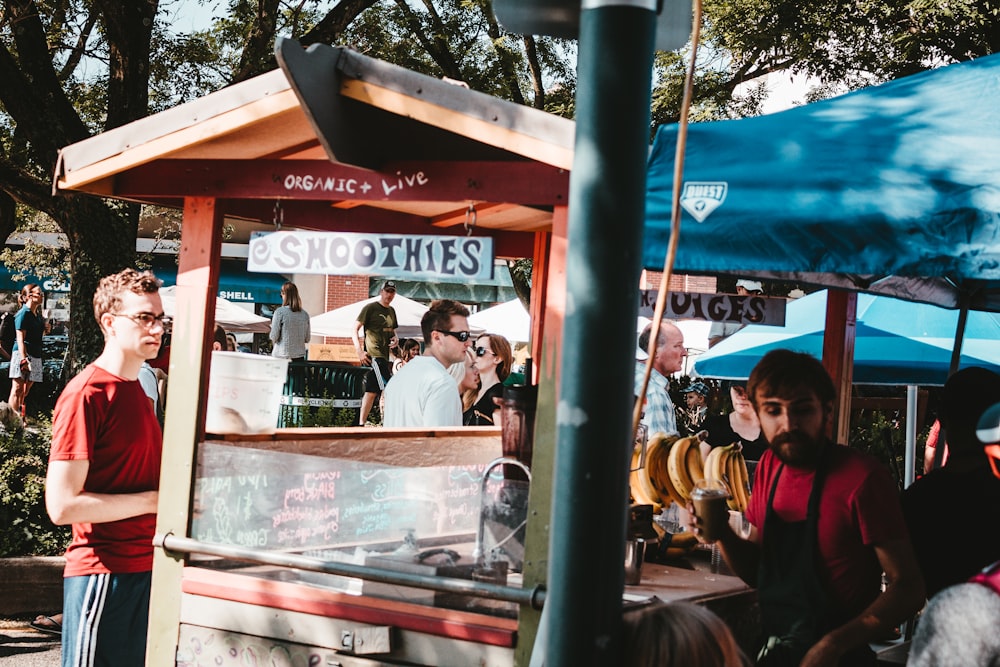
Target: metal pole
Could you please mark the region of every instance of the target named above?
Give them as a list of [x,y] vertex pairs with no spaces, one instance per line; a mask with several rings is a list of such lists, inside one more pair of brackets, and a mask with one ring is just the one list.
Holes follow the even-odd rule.
[[638,284],[644,215],[646,163],[650,136],[650,91],[656,15],[656,0],[643,3],[584,0],[580,20],[575,152],[570,187],[566,281],[567,292],[557,416],[555,465],[549,560],[548,616],[551,622],[544,654],[547,667],[619,664],[627,503],[627,460],[631,453],[631,408],[633,402]]
[[918,387],[914,385],[908,385],[906,403],[906,438],[904,464],[904,489],[909,487],[913,483],[915,474],[915,461],[917,421],[917,405]]
[[156,534],[154,538],[154,546],[162,547],[166,552],[209,555],[252,563],[264,564],[363,579],[369,581],[468,595],[512,602],[541,610],[545,600],[545,590],[541,587],[525,589],[450,577],[426,575],[333,561],[278,551],[269,551],[238,546],[207,543],[193,539],[169,534]]

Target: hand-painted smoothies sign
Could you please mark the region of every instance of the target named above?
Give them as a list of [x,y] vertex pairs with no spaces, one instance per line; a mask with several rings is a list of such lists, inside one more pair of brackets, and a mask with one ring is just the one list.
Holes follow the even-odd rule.
[[410,279],[492,279],[494,262],[492,238],[487,237],[346,233],[297,231],[289,232],[255,233],[250,241],[247,271],[256,272],[304,273],[333,275],[376,275]]
[[[678,292],[670,292],[667,298],[664,313],[664,318],[675,319],[700,319],[709,321],[784,326],[786,303],[785,298],[769,298],[755,295],[709,294]],[[654,290],[640,290],[639,316],[653,317],[658,292]]]

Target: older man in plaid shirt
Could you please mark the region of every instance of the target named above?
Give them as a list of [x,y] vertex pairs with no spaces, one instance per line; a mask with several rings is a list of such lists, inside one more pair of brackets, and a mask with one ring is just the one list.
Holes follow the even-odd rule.
[[[682,332],[675,324],[667,320],[662,320],[656,346],[650,346],[652,324],[646,326],[639,337],[638,346],[642,352],[653,355],[653,364],[647,389],[642,422],[650,435],[660,432],[669,435],[678,433],[674,406],[669,394],[669,376],[682,369],[686,350]],[[637,359],[635,378],[635,395],[639,394],[645,372],[646,361]]]

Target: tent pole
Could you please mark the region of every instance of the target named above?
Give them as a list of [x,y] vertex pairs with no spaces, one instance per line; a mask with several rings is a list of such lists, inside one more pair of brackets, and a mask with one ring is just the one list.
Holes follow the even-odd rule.
[[[958,369],[960,364],[965,331],[967,323],[969,307],[969,294],[963,290],[960,296],[958,321],[956,327],[955,341],[953,347],[948,376],[953,375]],[[942,466],[947,438],[946,430],[942,424],[934,454],[933,470]]]
[[965,331],[967,323],[969,308],[969,298],[967,293],[963,292],[960,298],[959,316],[956,328],[955,339],[950,362],[949,377],[957,371],[960,363]]
[[913,483],[915,475],[915,458],[917,423],[917,403],[918,387],[914,385],[907,385],[906,412],[906,433],[904,467],[904,488],[908,487]]

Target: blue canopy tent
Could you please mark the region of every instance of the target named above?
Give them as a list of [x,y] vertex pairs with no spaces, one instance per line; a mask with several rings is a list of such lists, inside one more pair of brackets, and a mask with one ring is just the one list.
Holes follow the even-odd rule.
[[[930,305],[904,301],[888,297],[865,294],[858,298],[853,380],[856,384],[943,385],[948,375],[953,338],[958,316],[958,312]],[[744,380],[762,356],[772,349],[785,348],[806,352],[818,358],[822,355],[827,295],[825,289],[789,303],[784,327],[749,325],[701,355],[694,361],[694,372],[701,377]],[[1000,374],[1000,313],[973,312],[967,321],[961,366],[983,366]]]
[[[688,127],[681,198],[683,214],[674,268],[678,271],[783,280],[881,294],[958,309],[951,368],[959,363],[965,319],[969,310],[1000,311],[1000,123],[1000,55],[994,55],[918,74],[772,115],[736,120],[693,124]],[[648,163],[643,266],[661,269],[670,239],[674,160],[678,126],[659,127]],[[911,418],[907,444],[908,472],[912,471],[915,428]],[[840,362],[842,388],[849,373],[843,355]],[[839,435],[847,431],[841,412]],[[844,325],[840,333],[847,337],[851,327]],[[911,403],[915,404],[915,386],[911,384]]]
[[[684,169],[683,216],[675,269],[683,272],[755,276],[885,294],[945,306],[1000,311],[1000,119],[1000,54],[907,77],[838,97],[761,117],[689,125]],[[662,268],[668,242],[677,126],[664,126],[658,130],[648,165],[644,265],[648,270]]]

